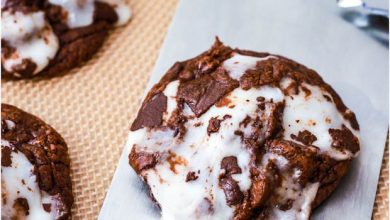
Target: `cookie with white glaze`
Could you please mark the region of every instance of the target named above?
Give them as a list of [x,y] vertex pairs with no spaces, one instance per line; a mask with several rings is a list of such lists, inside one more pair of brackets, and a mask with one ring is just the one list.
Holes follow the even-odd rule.
[[162,219],[309,219],[313,209],[323,202],[334,190],[342,178],[347,172],[353,159],[359,153],[359,127],[353,112],[347,108],[337,94],[315,71],[282,56],[236,49],[224,46],[218,39],[211,49],[192,59],[176,63],[150,91],[143,102],[136,118],[132,124],[128,142],[130,148],[129,161],[131,166],[150,188],[153,199],[161,209]]
[[11,105],[1,104],[1,186],[2,206],[1,213],[2,219],[37,219],[42,220],[57,219],[71,219],[71,207],[73,203],[72,186],[70,176],[70,162],[67,145],[61,136],[55,130],[40,119]]
[[107,35],[109,30],[115,26],[124,24],[129,20],[131,13],[128,7],[120,0],[46,0],[4,0],[1,5],[2,17],[1,21],[2,27],[2,57],[1,61],[2,67],[2,77],[6,79],[31,78],[37,76],[49,77],[62,74],[88,60],[96,53],[103,43]]

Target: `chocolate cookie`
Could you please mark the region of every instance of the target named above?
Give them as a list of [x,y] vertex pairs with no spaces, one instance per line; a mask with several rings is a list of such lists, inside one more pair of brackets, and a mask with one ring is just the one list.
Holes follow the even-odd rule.
[[109,31],[113,26],[123,24],[127,22],[131,15],[129,8],[120,0],[13,0],[4,0],[1,5],[2,43],[2,78],[30,78],[38,75],[48,77],[60,74],[70,69],[91,58],[101,46]]
[[71,207],[73,203],[72,187],[70,176],[70,162],[67,150],[67,146],[63,139],[54,129],[38,118],[15,107],[7,104],[1,104],[1,185],[2,207],[1,214],[3,219],[70,219],[71,215]]
[[146,97],[131,127],[129,142],[132,147],[128,163],[149,186],[153,198],[161,209],[163,219],[309,219],[312,210],[332,193],[341,179],[346,173],[353,159],[359,151],[359,128],[354,113],[345,106],[337,94],[315,71],[282,56],[236,49],[225,46],[217,39],[212,48],[206,52],[192,59],[182,62],[177,62],[151,90]]

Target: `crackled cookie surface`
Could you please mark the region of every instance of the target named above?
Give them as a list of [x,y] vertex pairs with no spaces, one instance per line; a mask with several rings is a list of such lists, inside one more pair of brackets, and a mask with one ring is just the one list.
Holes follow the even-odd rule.
[[2,0],[1,5],[2,17],[1,21],[2,57],[1,61],[2,65],[2,78],[29,78],[37,75],[50,76],[57,75],[72,68],[89,59],[101,46],[107,34],[109,29],[116,25],[120,25],[124,24],[129,20],[131,13],[128,7],[120,0],[32,0]]
[[162,219],[309,219],[312,210],[330,195],[349,168],[351,161],[359,151],[359,128],[354,113],[344,105],[337,93],[313,70],[281,56],[235,49],[225,46],[217,40],[210,50],[190,60],[176,63],[151,90],[145,99],[131,128],[128,144],[132,147],[128,162],[136,172],[150,187],[152,198],[161,208]]
[[42,220],[51,219],[70,219],[73,200],[69,163],[70,163],[66,144],[60,135],[51,127],[36,117],[10,105],[1,104],[1,188],[2,204],[1,215],[3,220],[20,219]]

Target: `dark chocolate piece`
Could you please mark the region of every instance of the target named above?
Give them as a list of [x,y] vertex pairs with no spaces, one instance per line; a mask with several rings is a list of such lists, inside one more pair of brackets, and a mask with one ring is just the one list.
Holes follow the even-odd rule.
[[144,127],[152,127],[156,126],[161,125],[163,113],[166,111],[167,105],[167,97],[162,93],[158,93],[149,100],[149,101],[144,103],[139,111],[137,118],[134,121],[131,127],[131,131],[134,131]]

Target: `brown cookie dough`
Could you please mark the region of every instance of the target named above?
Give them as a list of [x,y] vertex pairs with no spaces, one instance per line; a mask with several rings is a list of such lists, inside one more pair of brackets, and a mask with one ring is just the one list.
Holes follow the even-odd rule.
[[[49,77],[62,74],[86,61],[92,57],[102,45],[110,30],[117,24],[124,24],[130,16],[130,12],[121,0],[107,1],[88,1],[68,0],[64,1],[52,0],[36,0],[32,1],[20,0],[5,0],[2,4],[2,77],[6,79],[31,78],[37,76]],[[120,7],[125,8],[125,10],[119,10]]]
[[2,167],[2,219],[22,219],[29,217],[36,219],[71,219],[71,207],[73,203],[72,186],[70,176],[70,162],[67,145],[61,136],[55,130],[40,119],[13,106],[6,104],[1,104],[1,134],[2,140],[1,147],[2,155],[1,159]]
[[309,219],[312,210],[330,195],[347,172],[352,161],[359,151],[359,128],[354,113],[346,107],[338,95],[315,71],[282,56],[236,49],[225,46],[217,39],[211,49],[192,59],[176,63],[151,90],[146,97],[131,128],[129,139],[130,146],[129,163],[136,172],[148,185],[155,200],[161,208],[162,216],[167,218],[188,219],[206,218],[225,219]]

